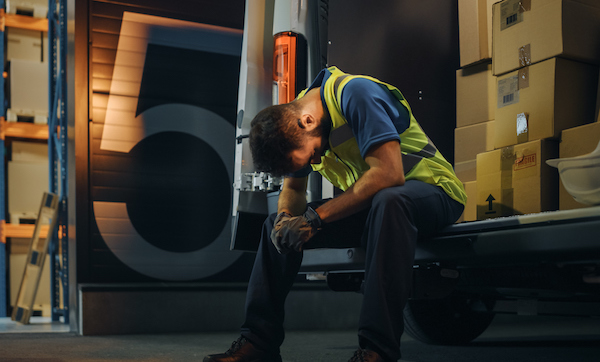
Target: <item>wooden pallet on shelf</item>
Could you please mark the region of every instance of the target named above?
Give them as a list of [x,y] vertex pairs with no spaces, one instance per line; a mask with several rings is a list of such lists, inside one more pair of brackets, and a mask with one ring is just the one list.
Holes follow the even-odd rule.
[[22,138],[31,139],[48,140],[48,126],[43,124],[38,124],[22,122],[8,122],[4,120],[0,120],[0,132],[3,136],[2,139],[9,138]]
[[47,32],[48,30],[48,18],[38,18],[30,16],[14,14],[9,14],[4,12],[4,9],[0,9],[0,16],[3,20],[2,21],[1,31],[4,31],[5,26],[11,27]]
[[56,224],[58,215],[59,199],[57,195],[50,193],[44,193],[32,237],[27,258],[27,263],[24,270],[21,283],[11,318],[13,320],[27,325],[33,312],[33,306],[35,299],[48,249],[49,238],[42,234],[42,223],[49,223],[48,230],[52,230]]

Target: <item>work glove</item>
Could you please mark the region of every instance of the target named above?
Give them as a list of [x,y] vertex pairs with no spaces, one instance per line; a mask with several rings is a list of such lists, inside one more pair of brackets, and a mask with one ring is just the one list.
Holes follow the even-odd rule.
[[271,232],[271,240],[274,245],[279,253],[283,254],[281,245],[282,233],[281,231],[284,224],[292,218],[292,215],[286,212],[280,212],[277,216],[274,222],[274,226]]
[[303,245],[317,233],[322,224],[321,219],[314,209],[309,206],[307,210],[302,216],[290,217],[289,214],[279,217],[282,213],[278,215],[271,237],[273,243],[280,254],[286,254],[293,250],[298,252],[302,251]]

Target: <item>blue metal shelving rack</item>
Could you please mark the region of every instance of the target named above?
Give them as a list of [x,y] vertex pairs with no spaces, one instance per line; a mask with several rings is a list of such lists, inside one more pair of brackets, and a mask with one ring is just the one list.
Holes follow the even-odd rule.
[[[49,250],[50,255],[52,320],[57,322],[62,315],[65,324],[69,324],[68,303],[68,228],[67,197],[68,193],[67,170],[67,144],[66,81],[67,25],[66,0],[49,0],[48,13],[48,40],[50,57],[49,62],[49,134],[48,141],[49,153],[49,191],[59,195],[60,201],[58,226],[52,233]],[[0,135],[0,313],[0,317],[6,317],[8,308],[7,287],[5,231],[6,206],[5,169],[5,152],[4,131]],[[5,107],[4,78],[0,75],[0,118],[4,122],[6,111]],[[0,31],[0,58],[4,63],[4,27]],[[0,0],[0,9],[5,10],[5,0]],[[63,305],[61,306],[61,286],[63,297]]]
[[[6,193],[5,186],[5,176],[4,172],[5,168],[5,151],[4,132],[0,130],[0,224],[1,222],[0,229],[1,236],[0,245],[0,317],[6,317],[7,315],[8,300],[7,295],[6,251],[5,236],[5,209],[6,201],[5,197]],[[5,118],[4,87],[4,77],[0,76],[0,122],[3,122]],[[4,27],[0,31],[0,59],[4,68],[4,42],[5,44]],[[0,9],[5,9],[5,0],[0,0]]]
[[[66,0],[49,0],[48,15],[49,73],[49,119],[48,123],[49,131],[48,144],[49,150],[49,191],[60,196],[59,218],[56,229],[51,231],[51,237],[49,249],[50,260],[52,321],[57,321],[63,315],[65,324],[69,324],[68,303],[68,228],[67,197],[68,193],[67,154],[66,72],[67,45]],[[5,156],[4,132],[0,130],[0,317],[7,317],[8,302],[7,291],[5,228],[6,213]],[[4,88],[4,78],[0,75],[0,122],[4,122],[6,114]],[[4,26],[0,30],[0,58],[4,66]],[[0,0],[0,8],[4,13],[5,5],[5,0]],[[61,307],[61,290],[63,295],[63,303]]]
[[[62,315],[65,324],[69,324],[69,311],[68,250],[68,212],[67,208],[68,184],[67,115],[67,81],[66,77],[67,55],[67,11],[66,0],[49,0],[48,13],[48,42],[50,58],[48,61],[49,65],[49,115],[48,119],[49,131],[48,143],[49,169],[49,191],[58,195],[60,199],[57,228],[53,230],[49,246],[50,258],[52,320],[57,322]],[[63,305],[61,306],[61,292]]]
[[[49,76],[49,118],[48,123],[49,131],[48,142],[49,166],[49,191],[60,196],[59,218],[56,229],[49,231],[51,235],[49,250],[50,259],[52,320],[57,322],[62,315],[65,324],[69,324],[68,285],[68,221],[67,204],[68,188],[67,151],[66,72],[67,46],[67,17],[66,0],[49,0],[48,12]],[[7,287],[5,229],[6,212],[5,157],[5,145],[4,132],[0,130],[0,317],[7,317],[8,302],[7,293]],[[0,75],[0,123],[4,121],[6,116],[4,86],[4,78]],[[0,59],[4,66],[4,26],[0,30]],[[0,0],[0,8],[4,13],[5,5],[5,0]],[[61,307],[61,291],[63,298]]]

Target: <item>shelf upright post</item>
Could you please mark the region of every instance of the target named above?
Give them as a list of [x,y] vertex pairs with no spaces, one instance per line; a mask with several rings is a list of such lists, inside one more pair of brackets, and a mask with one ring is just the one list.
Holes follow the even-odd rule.
[[[7,258],[6,249],[6,223],[5,219],[6,213],[5,207],[6,203],[5,174],[5,136],[3,127],[5,116],[5,109],[4,78],[0,73],[0,317],[6,317],[8,305],[7,290],[7,283],[6,262]],[[2,63],[2,74],[4,71],[4,61],[5,57],[4,52],[4,25],[0,30],[0,59]],[[0,7],[3,18],[4,16],[5,0],[0,0]],[[5,19],[1,19],[3,25]]]
[[[67,108],[66,104],[67,96],[66,71],[67,49],[67,13],[66,0],[49,0],[48,13],[49,73],[49,112],[48,123],[49,129],[48,144],[49,166],[49,191],[59,195],[59,206],[57,227],[52,231],[49,248],[50,257],[52,321],[58,321],[61,315],[65,324],[69,324],[69,317],[68,252],[68,215],[67,210],[68,184],[67,159],[68,155],[67,142]],[[62,308],[61,305],[61,291],[62,293]]]

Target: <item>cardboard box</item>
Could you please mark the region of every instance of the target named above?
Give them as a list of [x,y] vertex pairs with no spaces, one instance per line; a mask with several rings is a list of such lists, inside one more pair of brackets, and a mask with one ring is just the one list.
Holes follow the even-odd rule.
[[[589,124],[569,129],[562,131],[561,139],[559,157],[564,158],[579,156],[592,153],[600,142],[600,123],[596,122]],[[561,210],[566,210],[587,207],[589,206],[578,202],[566,191],[561,181],[559,188],[559,205]]]
[[10,14],[17,14],[35,17],[36,18],[46,18],[48,9],[48,1],[44,0],[11,0],[6,2],[6,12]]
[[462,67],[488,59],[492,58],[492,4],[498,0],[458,0],[460,59],[460,66]]
[[489,121],[464,127],[455,128],[455,162],[462,162],[476,159],[477,154],[484,152],[494,150],[494,137],[495,121]]
[[49,166],[47,160],[45,163],[33,162],[9,161],[7,167],[7,177],[8,211],[11,214],[16,214],[37,215],[44,192],[47,192],[49,187]]
[[6,27],[6,57],[8,61],[15,59],[27,60],[41,62],[42,60],[43,32],[33,30],[16,28],[12,27]]
[[7,110],[7,121],[16,121],[17,116],[27,116],[36,117],[34,122],[38,123],[38,117],[41,123],[45,123],[48,115],[48,64],[40,61],[33,61],[17,59],[13,59],[10,64],[10,109]]
[[600,2],[593,0],[505,0],[493,5],[493,69],[494,75],[499,75],[554,57],[558,56],[596,64],[600,64]]
[[457,70],[456,77],[457,102],[456,106],[457,112],[457,127],[462,127],[495,119],[495,114],[497,99],[496,90],[496,78],[492,75],[491,64],[488,62]]
[[471,181],[469,182],[465,182],[464,185],[467,196],[467,201],[463,213],[457,222],[472,221],[477,220],[477,186],[476,181]]
[[11,142],[11,161],[18,162],[29,162],[44,163],[48,163],[48,145],[44,143],[40,143],[17,141],[16,140]]
[[498,96],[496,113],[495,134],[495,148],[500,148],[520,143],[547,138],[559,138],[562,130],[593,122],[594,117],[598,77],[598,67],[591,65],[559,58],[553,58],[504,75],[497,78]]
[[456,162],[454,166],[455,173],[459,179],[464,183],[476,180],[476,159],[462,162]]
[[549,211],[558,209],[558,172],[544,162],[548,159],[555,158],[558,154],[558,142],[554,140],[538,140],[479,154],[477,158],[477,216],[478,220],[498,217]]

